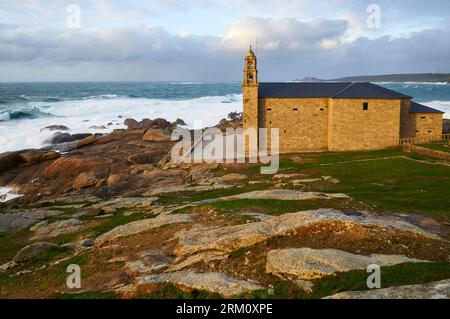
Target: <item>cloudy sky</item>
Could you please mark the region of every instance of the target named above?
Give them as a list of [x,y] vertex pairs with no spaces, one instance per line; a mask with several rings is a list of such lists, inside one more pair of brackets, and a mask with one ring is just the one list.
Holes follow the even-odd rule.
[[99,0],[0,0],[0,81],[140,81],[144,80],[189,81],[239,81],[242,75],[243,57],[251,42],[257,48],[261,81],[291,80],[308,76],[327,78],[355,75],[399,73],[450,72],[450,1],[446,0],[319,0]]

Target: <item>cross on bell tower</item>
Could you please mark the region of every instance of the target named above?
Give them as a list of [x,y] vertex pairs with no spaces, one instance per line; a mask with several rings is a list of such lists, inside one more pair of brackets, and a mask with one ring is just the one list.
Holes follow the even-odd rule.
[[244,76],[243,85],[246,86],[257,85],[258,83],[257,59],[256,56],[253,51],[251,45],[245,59]]

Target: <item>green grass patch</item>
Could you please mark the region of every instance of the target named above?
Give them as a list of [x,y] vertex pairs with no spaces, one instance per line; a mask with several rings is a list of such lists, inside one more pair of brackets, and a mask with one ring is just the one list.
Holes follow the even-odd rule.
[[213,293],[206,291],[198,290],[184,291],[178,288],[171,284],[163,284],[154,292],[140,295],[134,298],[137,299],[224,299],[218,294]]
[[[241,298],[252,299],[317,299],[332,295],[346,291],[364,291],[368,290],[366,281],[370,274],[363,270],[357,270],[343,273],[338,273],[334,276],[330,276],[314,281],[313,294],[307,294],[293,282],[287,281],[281,281],[274,284],[273,294],[269,294],[267,289],[255,291],[242,295]],[[381,271],[381,282],[382,288],[387,288],[393,286],[398,286],[422,284],[443,280],[450,278],[450,264],[446,263],[408,263],[389,267],[383,267]]]
[[163,195],[159,197],[158,203],[164,205],[170,205],[177,204],[190,203],[210,199],[241,194],[242,193],[258,190],[267,189],[271,185],[258,184],[260,185],[246,185],[242,187],[229,188],[225,189],[219,189],[202,192],[185,192],[167,195]]
[[109,291],[103,292],[97,292],[89,291],[91,292],[70,293],[56,294],[53,299],[72,299],[76,300],[81,299],[91,299],[89,300],[98,299],[120,299],[121,295],[117,293]]
[[16,254],[20,249],[27,245],[26,239],[27,239],[30,233],[27,229],[10,234],[0,235],[0,265],[10,261]]
[[344,208],[346,200],[333,199],[331,200],[322,199],[316,200],[308,200],[296,201],[264,199],[242,199],[240,200],[226,201],[207,204],[216,208],[222,213],[242,212],[263,213],[271,215],[276,215],[323,208]]
[[[450,264],[446,263],[408,263],[389,267],[383,267],[381,271],[381,284],[382,288],[387,288],[392,286],[415,285],[438,281],[450,278]],[[341,292],[348,291],[363,291],[368,290],[366,282],[369,275],[365,270],[358,270],[338,274],[335,276],[331,276],[315,281],[313,298],[320,298]]]
[[418,145],[418,146],[430,149],[439,151],[446,152],[450,153],[450,150],[449,141],[438,141],[440,142],[435,142],[423,144]]

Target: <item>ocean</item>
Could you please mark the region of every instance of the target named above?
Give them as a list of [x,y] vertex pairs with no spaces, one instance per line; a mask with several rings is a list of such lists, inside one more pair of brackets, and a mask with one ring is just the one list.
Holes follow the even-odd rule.
[[[0,152],[42,147],[55,132],[42,129],[50,125],[63,125],[70,128],[70,133],[106,133],[118,128],[123,128],[123,121],[127,118],[144,119],[166,118],[172,122],[181,117],[190,128],[215,125],[233,111],[242,111],[242,97],[240,83],[161,82],[99,83],[0,83]],[[450,84],[444,83],[377,83],[388,88],[393,89],[414,97],[416,101],[446,112],[445,117],[450,119]]]

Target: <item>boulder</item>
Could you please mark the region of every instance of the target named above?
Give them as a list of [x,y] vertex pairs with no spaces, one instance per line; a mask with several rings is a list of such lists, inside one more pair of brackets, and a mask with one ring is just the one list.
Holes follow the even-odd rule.
[[92,125],[94,126],[90,126],[89,129],[102,130],[106,129],[106,126],[102,125]]
[[151,150],[149,151],[143,152],[131,155],[127,158],[128,161],[133,164],[141,165],[157,163],[160,159],[165,153],[163,150]]
[[396,286],[383,289],[377,289],[366,291],[355,291],[343,292],[324,298],[325,299],[402,299],[450,299],[450,279],[446,279],[441,281],[423,284],[403,286]]
[[137,221],[124,225],[119,226],[104,234],[98,237],[95,241],[95,245],[99,246],[105,243],[121,238],[140,233],[156,228],[166,225],[177,223],[186,223],[191,221],[193,216],[186,214],[176,214],[170,215],[160,215],[155,218],[141,220]]
[[126,118],[123,124],[126,126],[127,126],[127,130],[136,130],[141,129],[143,128],[142,124],[138,123],[135,119],[130,118]]
[[41,128],[41,132],[45,130],[52,131],[67,131],[71,129],[66,126],[62,125],[51,125],[46,127],[42,129]]
[[170,283],[174,285],[191,289],[202,290],[219,294],[226,298],[229,298],[257,290],[265,289],[263,287],[254,283],[243,280],[239,280],[228,276],[222,273],[198,273],[190,271],[179,271],[181,272],[164,273],[164,274],[142,276],[136,279],[136,286],[141,286],[165,283]]
[[[149,126],[149,128],[156,129],[168,129],[172,127],[172,124],[168,121],[164,119],[160,118],[158,118],[151,121],[147,121],[145,124],[145,126]],[[144,128],[145,130],[145,127]]]
[[0,214],[0,234],[5,233],[10,233],[25,229],[48,217],[56,217],[64,213],[61,211],[40,209],[21,210],[11,213],[4,213]]
[[75,177],[82,173],[95,171],[100,169],[104,169],[108,170],[113,161],[111,158],[107,157],[97,156],[89,157],[73,156],[68,157],[62,157],[56,160],[47,167],[43,175],[44,178],[49,179]]
[[96,185],[98,181],[97,177],[94,174],[90,173],[81,173],[81,174],[77,176],[73,183],[73,188],[77,190],[82,190],[80,189],[92,187]]
[[319,279],[326,276],[332,275],[338,272],[346,272],[359,269],[366,269],[370,264],[375,264],[381,267],[391,266],[404,263],[410,263],[429,262],[427,261],[409,258],[401,255],[380,255],[376,254],[368,256],[357,255],[343,251],[332,249],[322,249],[318,250],[307,248],[300,248],[296,249],[283,249],[270,251],[267,256],[266,271],[277,276],[306,280],[310,280]]
[[57,252],[61,252],[65,249],[53,243],[45,242],[39,242],[27,246],[23,248],[18,252],[14,258],[14,262],[18,264],[26,262],[32,260],[36,260],[46,256],[47,254]]
[[86,133],[80,134],[72,134],[66,133],[56,132],[51,138],[50,140],[46,141],[48,143],[53,144],[51,145],[64,143],[71,142],[83,139],[91,135],[91,134]]
[[78,140],[71,142],[60,144],[57,147],[58,150],[62,152],[68,152],[90,145],[95,141],[96,137],[94,134],[92,134],[80,140]]
[[53,160],[59,158],[61,155],[58,153],[53,151],[41,150],[30,150],[19,154],[21,159],[25,164],[30,165],[49,160]]
[[21,163],[20,151],[16,152],[8,152],[1,154],[0,155],[0,172],[13,168],[17,166]]
[[126,182],[129,176],[130,175],[124,174],[113,174],[108,177],[106,182],[108,186],[115,185],[124,182]]
[[29,229],[34,233],[30,240],[40,240],[46,238],[50,238],[59,236],[78,232],[84,228],[83,222],[76,218],[72,218],[72,219],[53,222],[46,221],[42,221],[36,224]]
[[183,120],[179,118],[174,122],[171,124],[174,126],[187,126],[187,125],[184,120]]
[[167,142],[171,141],[171,136],[168,130],[160,129],[150,129],[143,135],[143,140],[153,142]]

